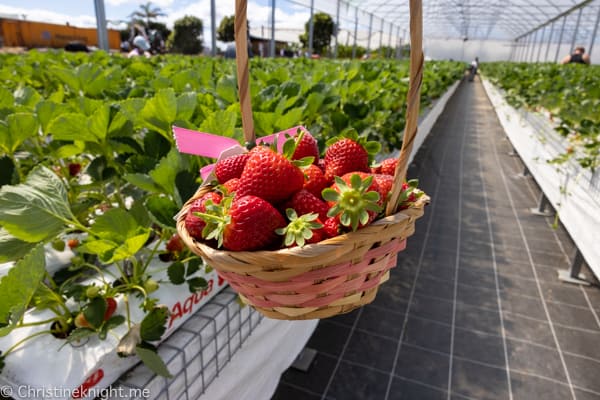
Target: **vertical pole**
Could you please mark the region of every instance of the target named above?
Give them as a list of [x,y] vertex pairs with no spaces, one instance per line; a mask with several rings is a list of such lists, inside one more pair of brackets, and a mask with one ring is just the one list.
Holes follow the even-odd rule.
[[393,26],[390,22],[389,36],[388,47],[387,54],[387,58],[391,58],[391,50],[392,34]]
[[557,45],[554,62],[556,63],[558,60],[560,50],[562,42],[567,15],[563,17],[563,22],[561,28]]
[[383,41],[384,25],[384,20],[382,17],[381,22],[380,34],[379,47],[379,55],[382,59],[383,52],[383,48],[382,50],[383,45]]
[[544,61],[548,61],[548,59],[549,51],[553,36],[554,32],[554,20],[551,25],[550,36],[548,40],[548,44],[546,50]]
[[528,53],[528,57],[527,57],[529,62],[533,62],[533,57],[535,49],[535,45],[537,41],[538,31],[540,30],[536,30],[533,34],[532,38],[531,47],[530,51]]
[[370,14],[369,23],[369,27],[367,43],[367,50],[366,48],[367,54],[370,54],[371,37],[372,29],[373,18],[373,14]]
[[211,0],[211,54],[214,58],[216,55],[216,9],[215,0]]
[[538,50],[536,59],[536,63],[540,61],[540,58],[541,50],[543,46],[546,27],[543,27],[541,31],[541,38],[539,42]]
[[578,14],[575,29],[573,32],[571,44],[571,49],[568,51],[573,51],[574,47],[575,48],[578,30],[581,18],[581,17],[583,10],[583,6],[581,9],[580,7]]
[[402,40],[400,36],[400,26],[398,26],[397,31],[397,38],[396,55],[396,59],[400,59],[400,55],[401,49]]
[[355,59],[356,57],[357,45],[357,38],[358,18],[358,7],[356,7],[355,10],[355,18],[354,35],[353,46],[352,55],[352,59]]
[[275,40],[275,16],[276,4],[276,0],[271,0],[271,30],[270,47],[270,51],[269,53],[270,57],[274,58],[276,56],[275,51],[276,51]]
[[513,57],[515,52],[516,46],[518,42],[516,39],[511,45],[511,49],[509,55],[509,61],[513,62]]
[[310,10],[309,31],[309,49],[308,47],[309,56],[312,56],[313,52],[313,45],[314,25],[314,0],[311,0],[310,6]]
[[335,29],[335,34],[334,41],[335,39],[334,52],[334,58],[338,58],[338,46],[339,24],[340,4],[341,0],[337,0],[336,16]]
[[108,35],[106,26],[107,26],[104,4],[104,0],[96,0],[94,1],[96,16],[97,28],[97,32],[98,48],[108,51],[109,50]]
[[588,53],[590,57],[592,53],[595,41],[595,39],[600,21],[600,8],[599,8],[595,23],[590,42],[589,47]]

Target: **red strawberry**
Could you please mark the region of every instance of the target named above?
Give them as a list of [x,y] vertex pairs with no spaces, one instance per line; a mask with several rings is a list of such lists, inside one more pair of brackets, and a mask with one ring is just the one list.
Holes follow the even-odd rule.
[[393,185],[394,181],[394,177],[390,175],[382,174],[373,174],[374,180],[379,187],[379,192],[382,197],[384,204],[387,200]]
[[227,190],[227,194],[231,194],[237,191],[237,190],[239,186],[239,178],[232,178],[223,184],[223,187]]
[[370,172],[368,153],[364,147],[358,143],[348,138],[344,138],[334,143],[327,148],[324,159],[325,161],[325,174],[326,178],[331,179],[335,176],[341,176],[349,172],[359,171],[364,172]]
[[71,238],[73,239],[68,239],[67,244],[70,249],[72,249],[78,246],[79,244],[79,240],[76,238]]
[[320,168],[313,164],[303,169],[304,175],[304,184],[303,188],[307,190],[314,195],[320,199],[322,190],[328,186],[330,182],[325,178],[325,176]]
[[295,210],[299,216],[311,213],[317,214],[322,221],[326,219],[329,208],[328,204],[310,192],[304,189],[302,189],[293,195],[289,202],[286,203],[286,208],[291,208]]
[[202,232],[207,223],[202,218],[195,215],[194,212],[206,212],[206,203],[209,199],[215,204],[219,204],[222,198],[221,195],[215,192],[209,192],[193,202],[190,207],[184,221],[186,229],[191,236],[198,240],[202,240]]
[[308,132],[304,132],[304,133],[295,150],[292,156],[292,160],[299,160],[305,157],[314,157],[313,164],[318,164],[319,160],[319,151],[317,142],[315,138]]
[[224,183],[231,179],[240,177],[247,161],[249,157],[249,153],[242,153],[221,160],[217,162],[214,171],[216,176],[219,183]]
[[176,253],[180,252],[184,250],[185,246],[182,240],[176,232],[169,240],[166,245],[166,249],[167,251],[172,253]]
[[116,310],[117,306],[117,303],[115,299],[111,297],[108,297],[104,300],[106,300],[106,309],[104,315],[103,320],[106,321],[113,315]]
[[398,162],[398,159],[394,158],[389,158],[384,160],[383,160],[381,164],[381,174],[384,174],[394,176],[395,174],[396,167]]
[[69,175],[72,177],[77,176],[81,170],[82,167],[80,163],[69,163],[68,165]]
[[259,146],[252,149],[249,153],[250,155],[240,178],[239,186],[235,197],[240,197],[251,195],[259,197],[273,204],[288,198],[303,187],[304,179],[304,175],[300,169],[294,165],[282,155],[268,148]]
[[380,164],[376,166],[371,166],[370,169],[371,174],[381,174],[381,166]]
[[322,230],[327,238],[331,238],[339,235],[342,231],[340,223],[338,217],[330,217],[325,220],[323,229]]
[[315,230],[312,231],[313,235],[312,237],[306,240],[307,245],[308,244],[312,244],[317,243],[328,238],[328,237],[323,228]]
[[230,222],[226,224],[222,233],[222,243],[224,248],[233,251],[248,251],[269,248],[278,238],[275,230],[286,226],[286,222],[283,216],[268,202],[258,197],[249,195],[236,198],[227,214]]

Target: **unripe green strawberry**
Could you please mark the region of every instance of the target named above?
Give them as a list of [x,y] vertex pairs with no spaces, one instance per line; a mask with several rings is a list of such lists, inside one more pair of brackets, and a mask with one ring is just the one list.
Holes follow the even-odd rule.
[[64,240],[59,239],[55,239],[51,244],[53,249],[60,252],[64,251],[65,247],[65,243]]
[[159,285],[158,282],[150,278],[144,282],[144,289],[148,295],[149,294],[154,292],[158,289]]
[[94,298],[98,296],[100,292],[100,288],[96,286],[89,286],[86,290],[86,297],[90,299]]

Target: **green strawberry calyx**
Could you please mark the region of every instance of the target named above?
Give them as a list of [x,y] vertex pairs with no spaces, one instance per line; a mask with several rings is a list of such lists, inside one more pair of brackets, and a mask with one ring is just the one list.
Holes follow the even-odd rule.
[[287,247],[291,246],[295,244],[300,247],[303,247],[308,239],[312,238],[313,234],[313,230],[319,229],[323,227],[322,223],[317,222],[318,214],[314,213],[310,213],[298,216],[296,211],[291,208],[286,208],[286,214],[290,222],[286,227],[276,229],[276,234],[284,236],[284,245]]
[[370,176],[363,180],[358,174],[353,174],[350,179],[350,186],[339,177],[335,176],[335,183],[338,189],[327,188],[323,190],[322,195],[325,200],[334,203],[328,212],[328,217],[334,217],[340,214],[340,222],[343,226],[350,227],[355,232],[358,228],[359,224],[364,225],[368,224],[369,216],[368,211],[379,213],[382,208],[378,203],[380,196],[378,192],[368,190],[372,183],[374,177]]
[[206,224],[202,231],[202,237],[207,240],[216,239],[218,244],[218,248],[222,248],[224,229],[231,221],[231,217],[228,213],[233,200],[233,196],[224,196],[220,204],[216,204],[210,199],[205,202],[205,212],[194,212],[194,215],[203,219]]

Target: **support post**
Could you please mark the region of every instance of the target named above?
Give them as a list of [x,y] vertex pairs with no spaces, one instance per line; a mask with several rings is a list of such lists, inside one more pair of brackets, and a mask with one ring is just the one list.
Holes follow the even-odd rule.
[[535,46],[537,42],[538,33],[539,31],[537,30],[533,33],[532,40],[531,50],[528,55],[528,60],[529,62],[533,62],[533,58],[535,50]]
[[576,252],[573,258],[570,268],[567,270],[558,270],[558,276],[559,280],[569,283],[584,285],[590,285],[590,282],[587,281],[585,274],[581,273],[581,268],[583,264],[584,260],[582,255],[579,249],[576,249]]
[[337,59],[338,55],[338,42],[339,28],[340,24],[339,24],[340,4],[341,0],[337,0],[336,17],[335,27],[334,46],[334,59]]
[[373,19],[373,15],[371,12],[369,20],[369,28],[368,32],[367,45],[366,50],[368,55],[370,55],[370,51],[372,28]]
[[553,36],[554,32],[554,26],[555,22],[553,21],[551,25],[550,36],[548,40],[548,44],[546,50],[544,61],[548,61],[548,59],[549,51]]
[[578,30],[581,19],[582,14],[583,10],[583,7],[579,9],[578,15],[577,17],[575,29],[574,29],[572,38],[570,52],[575,48]]
[[539,62],[540,60],[541,50],[543,46],[546,27],[544,26],[541,31],[541,37],[539,42],[538,51],[537,53],[536,62]]
[[357,38],[358,18],[358,9],[356,6],[355,11],[355,18],[354,35],[353,46],[352,55],[352,59],[355,59],[356,57],[357,45]]
[[217,52],[216,51],[216,9],[215,0],[211,0],[211,54],[214,58],[215,57]]
[[400,36],[400,26],[398,26],[397,29],[397,39],[396,54],[395,58],[398,59],[402,58],[401,57],[401,51],[402,39]]
[[109,51],[108,34],[106,26],[107,26],[105,10],[104,4],[104,0],[94,0],[95,9],[96,15],[97,28],[97,32],[98,48],[99,48],[108,52]]
[[313,52],[313,45],[314,25],[314,0],[311,0],[310,6],[310,10],[309,31],[309,44],[308,42],[309,47],[308,50],[309,56],[312,56]]
[[588,53],[590,57],[591,57],[595,41],[595,39],[600,21],[600,8],[599,8],[595,23],[590,41]]
[[276,4],[276,0],[271,0],[271,28],[270,49],[269,54],[272,58],[276,57],[275,34],[275,16]]
[[557,45],[554,62],[558,62],[558,59],[561,46],[566,22],[566,16],[567,15],[563,16],[563,20],[559,36],[559,39]]
[[553,213],[552,212],[547,210],[547,208],[550,204],[547,198],[544,193],[541,193],[537,208],[531,208],[530,210],[532,214],[540,216],[549,217],[553,215]]
[[379,50],[380,54],[378,55],[381,57],[383,49],[382,50],[383,44],[384,25],[384,20],[382,17],[381,22],[380,35],[379,46]]
[[388,45],[387,55],[388,54],[387,58],[391,58],[391,49],[393,26],[390,22],[389,36]]

